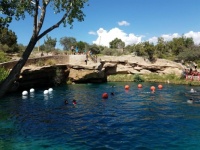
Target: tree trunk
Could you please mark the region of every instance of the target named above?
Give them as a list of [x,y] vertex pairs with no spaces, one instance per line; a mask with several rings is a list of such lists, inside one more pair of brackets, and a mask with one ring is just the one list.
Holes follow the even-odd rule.
[[32,37],[27,47],[22,56],[15,66],[13,68],[6,79],[0,84],[0,97],[3,97],[8,91],[12,86],[17,79],[19,78],[21,71],[21,70],[25,64],[29,57],[34,47],[37,42],[37,39],[36,39]]

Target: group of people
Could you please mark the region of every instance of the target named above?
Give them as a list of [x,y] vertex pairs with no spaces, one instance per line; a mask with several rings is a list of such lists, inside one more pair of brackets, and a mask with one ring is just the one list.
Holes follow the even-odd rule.
[[200,72],[196,71],[198,70],[196,69],[193,70],[192,68],[188,69],[185,69],[184,72],[185,75],[198,76],[200,76]]
[[188,67],[190,68],[186,68],[184,69],[182,74],[185,79],[196,80],[200,80],[200,73],[197,69],[197,64],[193,65]]
[[[74,106],[75,107],[77,103],[76,100],[73,100],[72,103]],[[65,100],[65,104],[69,104],[68,100]]]

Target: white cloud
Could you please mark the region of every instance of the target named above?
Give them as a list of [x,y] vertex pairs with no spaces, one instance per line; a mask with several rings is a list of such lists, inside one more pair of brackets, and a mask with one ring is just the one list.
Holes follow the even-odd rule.
[[157,42],[157,38],[159,37],[154,37],[156,36],[152,37],[148,40],[151,44],[152,43],[156,44]]
[[[175,34],[164,34],[159,37],[161,37],[165,40],[163,41],[170,41],[174,38],[182,37],[177,33],[173,33]],[[151,43],[157,44],[158,37],[155,36],[150,38],[147,40]]]
[[[200,32],[196,32],[190,31],[189,32],[184,34],[183,36],[187,37],[188,38],[193,38],[193,40],[196,45],[200,44]],[[177,33],[173,33],[175,34],[164,34],[159,37],[162,37],[163,37],[164,41],[170,41],[174,39],[172,38],[178,38],[182,36]],[[153,38],[149,38],[148,41],[151,43],[157,44],[155,43],[157,43],[157,39],[158,37],[151,37]]]
[[96,35],[96,32],[92,31],[89,31],[88,34],[92,35]]
[[[144,41],[141,39],[145,37],[141,35],[138,36],[133,33],[130,33],[128,34],[118,28],[112,28],[112,29],[108,31],[102,28],[98,28],[100,29],[96,32],[98,36],[97,39],[92,43],[95,44],[109,47],[109,43],[116,38],[120,39],[124,42],[125,42],[126,47],[128,45],[137,44]],[[187,37],[192,37],[194,41],[195,44],[200,44],[200,32],[195,32],[191,31],[189,32],[184,34],[183,36]],[[174,34],[164,34],[160,36],[159,37],[162,37],[163,37],[164,41],[170,41],[174,39],[172,38],[177,38],[182,36],[177,33],[172,33]],[[157,38],[159,38],[155,36],[153,36],[146,41],[149,41],[151,43],[157,44]]]
[[164,41],[170,41],[174,38],[182,37],[177,33],[172,33],[174,34],[164,34],[160,36],[164,38]]
[[195,32],[191,31],[183,35],[186,37],[190,37],[194,39],[193,40],[196,45],[200,44],[200,32]]
[[122,21],[117,23],[119,24],[117,25],[122,26],[129,26],[131,24],[126,21]]
[[94,40],[93,43],[94,44],[95,44],[109,47],[109,43],[116,38],[121,39],[124,43],[125,41],[125,45],[137,44],[137,43],[141,42],[141,40],[143,36],[137,36],[132,33],[128,34],[128,35],[124,32],[118,28],[113,28],[109,31],[106,30],[102,28],[101,28],[97,31],[98,37],[95,42]]

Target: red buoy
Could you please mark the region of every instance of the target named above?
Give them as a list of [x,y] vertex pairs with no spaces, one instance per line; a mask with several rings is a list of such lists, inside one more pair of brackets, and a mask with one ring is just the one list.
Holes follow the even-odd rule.
[[151,91],[155,91],[155,86],[151,86],[150,90],[151,88]]
[[102,98],[106,98],[104,99],[108,98],[108,94],[107,93],[103,93],[102,96]]
[[158,86],[159,89],[162,89],[163,87],[160,83]]
[[142,84],[138,84],[138,88],[142,88]]
[[129,85],[125,85],[124,89],[125,88],[127,90],[129,90],[130,86],[129,88]]

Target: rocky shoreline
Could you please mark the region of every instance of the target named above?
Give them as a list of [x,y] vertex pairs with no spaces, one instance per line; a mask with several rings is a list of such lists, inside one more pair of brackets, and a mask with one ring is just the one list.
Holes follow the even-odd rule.
[[[153,73],[161,75],[164,74],[175,74],[179,77],[181,75],[183,68],[182,64],[171,61],[162,59],[157,59],[156,62],[152,63],[144,59],[145,58],[130,55],[120,56],[98,56],[97,62],[93,62],[91,57],[86,65],[85,60],[85,55],[73,55],[68,57],[68,59],[64,59],[60,62],[56,62],[56,64],[52,65],[48,65],[39,67],[32,64],[27,65],[22,69],[20,79],[16,82],[20,84],[18,84],[18,89],[25,89],[35,87],[43,87],[54,86],[59,84],[74,83],[98,83],[107,82],[107,78],[111,75],[120,74],[128,74],[132,75],[137,74],[141,75]],[[57,58],[56,60],[61,60]]]

